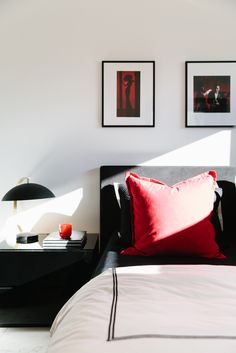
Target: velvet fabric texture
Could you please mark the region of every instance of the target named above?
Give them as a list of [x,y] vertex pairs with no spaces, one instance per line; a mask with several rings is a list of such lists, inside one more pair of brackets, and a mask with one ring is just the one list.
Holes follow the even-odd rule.
[[212,215],[214,200],[214,193],[216,182],[216,171],[208,171],[197,176],[186,180],[171,186],[164,184],[158,180],[141,177],[134,173],[130,172],[126,173],[126,181],[131,200],[131,210],[133,241],[133,245],[123,250],[121,254],[128,255],[136,255],[151,256],[156,254],[163,255],[197,256],[209,258],[224,258],[225,256],[221,253],[218,245],[215,240],[215,230],[210,220]]

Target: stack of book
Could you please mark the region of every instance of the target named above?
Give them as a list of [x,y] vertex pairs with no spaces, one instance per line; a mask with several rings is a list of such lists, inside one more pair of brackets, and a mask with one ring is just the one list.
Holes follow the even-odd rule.
[[86,231],[72,231],[71,237],[68,239],[62,239],[59,234],[59,232],[53,232],[44,238],[43,243],[43,248],[46,249],[62,249],[71,248],[69,249],[76,248],[83,248],[86,243],[87,238],[86,235]]

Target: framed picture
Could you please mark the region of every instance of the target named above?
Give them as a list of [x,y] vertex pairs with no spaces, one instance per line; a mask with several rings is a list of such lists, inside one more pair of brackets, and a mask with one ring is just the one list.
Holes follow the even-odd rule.
[[236,100],[232,98],[236,95],[236,61],[189,61],[185,63],[186,75],[186,127],[231,127],[235,125],[236,121]]
[[155,127],[155,61],[102,61],[102,127]]

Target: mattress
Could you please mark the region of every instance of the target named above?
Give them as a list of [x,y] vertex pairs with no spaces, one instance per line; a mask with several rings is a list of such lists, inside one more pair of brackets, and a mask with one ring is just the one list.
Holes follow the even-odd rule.
[[90,353],[94,351],[98,353],[143,352],[156,353],[190,352],[194,353],[211,352],[217,353],[221,352],[236,353],[236,345],[235,321],[236,313],[236,267],[232,266],[192,265],[149,265],[145,266],[132,266],[106,270],[101,274],[95,277],[83,287],[66,303],[57,316],[51,328],[51,339],[48,353]]

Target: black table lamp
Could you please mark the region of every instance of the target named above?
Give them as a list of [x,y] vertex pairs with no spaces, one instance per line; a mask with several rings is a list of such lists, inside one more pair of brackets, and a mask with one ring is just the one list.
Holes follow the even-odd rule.
[[[14,187],[7,192],[2,199],[2,201],[13,201],[13,206],[16,211],[17,209],[17,201],[22,200],[34,200],[38,199],[51,198],[55,196],[48,188],[42,185],[34,183],[30,183],[28,177],[23,177],[19,182],[20,184]],[[21,233],[17,234],[16,242],[25,244],[33,242],[38,241],[38,235],[31,233],[27,232],[23,232],[20,226],[18,225],[19,230],[20,229]],[[21,183],[26,179],[27,183]]]

